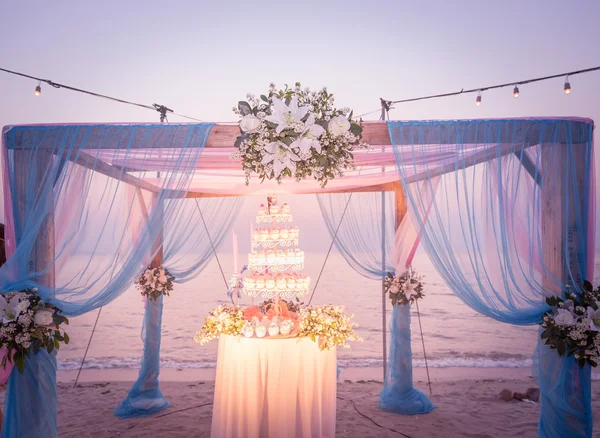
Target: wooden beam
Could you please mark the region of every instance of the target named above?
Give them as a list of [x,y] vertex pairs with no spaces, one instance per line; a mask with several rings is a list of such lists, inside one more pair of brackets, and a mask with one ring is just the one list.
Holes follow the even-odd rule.
[[535,164],[527,154],[523,151],[519,152],[520,151],[515,151],[514,153],[519,159],[522,165],[525,169],[531,176],[534,180],[538,186],[541,186],[542,178],[541,172],[537,168]]
[[402,221],[407,213],[407,203],[404,195],[402,186],[400,182],[394,183],[395,203],[395,230],[397,231]]
[[[481,163],[507,155],[515,152],[516,146],[512,144],[499,145],[501,150],[499,154],[495,147],[486,150],[482,150],[465,159],[455,160],[445,165],[410,176],[406,179],[405,183],[409,184],[456,171],[458,165],[460,169],[471,167]],[[534,144],[525,147],[536,146]]]
[[[297,194],[315,194],[338,193],[369,192],[395,191],[395,185],[400,182],[390,182],[388,183],[380,184],[369,186],[359,187],[351,189],[339,188],[330,188],[326,187],[322,189],[318,188]],[[207,193],[192,191],[187,192],[187,193],[175,191],[166,191],[166,196],[169,198],[177,198],[181,197],[192,198],[206,198],[221,197],[244,196],[265,196],[264,193],[247,193],[242,194],[232,191],[233,192],[213,193]]]
[[154,193],[158,193],[162,190],[160,188],[144,180],[131,175],[120,169],[88,154],[82,151],[77,151],[75,155],[67,157],[73,162],[89,169],[103,174],[139,188],[147,190]]
[[[192,128],[198,124],[160,124],[139,123],[124,125],[86,124],[76,125],[34,126],[20,125],[7,127],[4,132],[4,136],[14,135],[19,139],[27,132],[44,130],[45,136],[41,143],[35,143],[36,149],[55,149],[58,137],[65,135],[65,128],[73,128],[72,136],[79,136],[71,140],[86,139],[85,149],[115,149],[115,143],[106,141],[106,129],[117,128],[132,130],[118,136],[128,142],[128,147],[135,149],[143,148],[147,149],[176,147],[184,143],[189,132],[187,128]],[[534,123],[528,119],[488,121],[484,129],[465,130],[464,127],[475,121],[468,120],[451,123],[417,122],[406,122],[395,140],[397,145],[409,145],[419,142],[423,144],[485,144],[491,138],[502,138],[506,129],[511,129],[511,141],[517,144],[537,144],[556,141],[553,137],[555,133],[553,129],[544,129],[544,122]],[[211,129],[205,147],[210,148],[234,147],[235,139],[241,134],[237,123],[215,124]],[[379,121],[366,121],[362,123],[364,141],[374,146],[391,144],[387,123]],[[577,120],[565,119],[570,125],[570,140],[574,143],[586,142],[591,120],[583,119]],[[33,147],[33,141],[18,147],[28,149]],[[148,135],[153,130],[161,130],[160,134]],[[16,148],[12,142],[7,142],[7,148]]]

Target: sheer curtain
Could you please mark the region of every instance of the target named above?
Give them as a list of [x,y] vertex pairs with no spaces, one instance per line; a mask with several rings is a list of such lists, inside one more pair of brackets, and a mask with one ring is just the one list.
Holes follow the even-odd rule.
[[[181,244],[178,232],[189,233],[186,197],[212,124],[128,125],[101,125],[36,126],[5,127],[3,138],[3,158],[7,247],[9,259],[0,270],[1,292],[37,287],[41,296],[61,309],[66,316],[77,316],[108,304],[132,286],[135,279],[155,255],[168,225],[165,253]],[[41,352],[28,358],[24,374],[14,371],[9,378],[2,436],[56,437],[56,355]],[[182,273],[182,280],[193,276],[203,266],[208,239],[204,238],[197,255],[189,264],[173,259],[173,270]],[[127,194],[129,186],[139,188],[142,193],[149,193],[157,200],[146,204],[147,219],[132,213],[139,205],[139,200]],[[220,226],[226,228],[230,222],[215,221],[213,231],[218,240]],[[35,421],[31,421],[30,412],[35,412]],[[207,224],[216,218],[206,216]]]
[[[225,238],[229,234],[243,203],[243,198],[232,197],[222,198],[185,199],[177,202],[184,203],[176,220],[165,223],[164,228],[163,264],[176,278],[175,283],[181,283],[191,280],[201,273],[221,246]],[[168,407],[169,403],[164,397],[159,387],[161,328],[164,300],[162,296],[156,301],[146,300],[142,338],[144,347],[140,372],[126,398],[115,408],[114,413],[122,419],[149,416]],[[177,287],[175,284],[175,292],[166,300],[177,299]],[[177,229],[178,223],[186,223],[185,229]]]
[[[396,231],[395,226],[395,201],[394,192],[369,192],[363,193],[317,195],[319,205],[329,231],[339,251],[354,270],[365,277],[376,280],[382,280],[389,272],[401,274],[411,264],[418,241],[418,236],[408,214],[404,216]],[[380,395],[379,408],[385,411],[409,415],[428,413],[435,408],[426,395],[413,387],[410,318],[410,306],[394,306],[390,323],[390,349],[384,385]]]
[[[594,245],[592,229],[595,214],[592,145],[593,123],[585,120],[521,120],[517,119],[432,122],[388,122],[390,136],[397,155],[397,166],[415,223],[421,235],[421,242],[441,277],[460,299],[475,310],[503,322],[522,325],[537,324],[548,307],[544,300],[546,296],[563,293],[567,284],[579,292],[582,280],[593,278]],[[574,437],[592,436],[590,385],[590,367],[579,368],[573,357],[562,357],[538,341],[534,370],[541,388],[541,409],[539,437],[569,436]],[[448,153],[450,158],[424,164],[423,156]],[[427,189],[428,182],[441,176],[437,193]],[[418,190],[410,182],[423,181]],[[433,197],[431,208],[427,201]],[[408,153],[413,160],[405,160]]]

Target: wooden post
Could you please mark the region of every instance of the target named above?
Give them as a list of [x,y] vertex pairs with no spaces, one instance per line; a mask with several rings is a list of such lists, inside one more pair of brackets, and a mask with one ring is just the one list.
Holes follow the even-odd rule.
[[[47,215],[40,227],[39,232],[32,249],[28,271],[37,273],[47,270],[35,280],[54,291],[55,285],[55,270],[54,266],[55,252],[54,229],[54,216],[51,186],[53,182],[50,178],[50,174],[54,157],[51,151],[37,150],[37,160],[31,160],[31,151],[14,150],[15,173],[18,175],[15,182],[15,187],[18,219],[14,220],[16,237],[22,238],[24,231],[24,223],[25,207],[27,200],[27,188],[29,184],[29,180],[33,175],[35,192],[28,195],[35,197],[38,203],[43,202],[49,202]],[[46,195],[47,199],[41,199],[41,192],[45,185],[49,191]],[[30,168],[32,163],[36,164],[35,170]]]
[[[580,277],[582,272],[578,244],[581,233],[587,233],[587,230],[577,230],[577,216],[583,209],[583,204],[588,201],[584,199],[575,199],[576,191],[572,183],[573,173],[575,172],[578,196],[582,196],[584,192],[584,182],[587,154],[585,145],[556,145],[542,145],[542,168],[546,176],[544,180],[541,192],[542,206],[542,227],[543,259],[546,269],[543,276],[543,287],[557,295],[561,293],[561,285],[576,283],[581,285],[584,279]],[[563,196],[567,191],[569,195],[567,199]],[[573,274],[571,279],[569,273]]]
[[[46,272],[34,279],[41,285],[48,287],[54,296],[55,278],[54,260],[55,256],[53,187],[54,181],[50,178],[54,157],[51,151],[37,151],[23,150],[17,147],[14,152],[16,209],[14,213],[15,237],[22,239],[25,232],[25,206],[34,202],[38,205],[43,202],[48,202],[46,217],[40,226],[29,260],[28,273]],[[56,385],[48,387],[48,382],[56,377],[56,353],[48,353],[42,349],[38,354],[29,356],[26,360],[25,370],[23,374],[14,369],[9,380],[9,392],[20,393],[19,397],[10,399],[9,403],[13,402],[20,406],[27,406],[32,412],[36,412],[36,421],[32,422],[30,418],[17,410],[7,409],[6,415],[10,416],[3,422],[11,425],[20,436],[52,436],[56,430],[56,422],[57,390]],[[33,177],[35,193],[28,193],[28,188]],[[35,163],[35,169],[31,167]]]
[[[542,146],[541,161],[544,178],[541,190],[542,212],[542,237],[544,270],[542,282],[544,289],[556,295],[562,294],[561,285],[581,284],[583,280],[579,253],[585,249],[579,247],[580,233],[587,233],[587,229],[578,229],[577,217],[587,199],[583,199],[587,153],[587,145],[572,145],[550,144]],[[589,367],[581,369],[573,361],[573,365],[564,364],[563,359],[555,351],[545,347],[540,350],[539,364],[546,372],[540,375],[540,388],[559,385],[562,392],[580,400],[584,404],[584,392],[590,392],[591,388],[582,388],[583,382],[590,383],[591,376],[584,380],[583,374],[591,372]],[[585,431],[591,412],[587,412],[585,417],[573,414],[554,404],[553,398],[542,391],[541,400],[540,424],[554,423],[558,414],[566,424],[564,430]],[[558,375],[564,376],[562,381],[556,381]]]

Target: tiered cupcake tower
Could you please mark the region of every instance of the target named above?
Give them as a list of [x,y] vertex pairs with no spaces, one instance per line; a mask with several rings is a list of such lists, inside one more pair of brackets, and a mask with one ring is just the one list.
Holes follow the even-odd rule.
[[299,273],[304,267],[304,252],[294,247],[298,245],[299,232],[298,228],[280,224],[292,223],[292,217],[290,207],[284,203],[281,207],[277,205],[277,199],[273,196],[269,196],[267,206],[260,204],[256,219],[257,224],[269,224],[269,227],[259,228],[254,229],[252,233],[252,251],[249,256],[248,270],[253,273],[243,279],[244,293],[252,298],[259,297],[266,299],[273,298],[281,298],[286,299],[303,296],[309,292],[310,280],[308,276]]

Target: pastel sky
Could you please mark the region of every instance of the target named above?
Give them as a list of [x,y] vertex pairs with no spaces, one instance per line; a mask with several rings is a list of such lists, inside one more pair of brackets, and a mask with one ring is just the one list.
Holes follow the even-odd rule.
[[[162,103],[180,113],[208,121],[236,121],[230,108],[248,92],[261,93],[272,80],[278,84],[300,82],[315,89],[325,85],[336,94],[336,104],[353,108],[356,115],[379,109],[379,97],[393,100],[489,85],[600,65],[600,2],[592,0],[558,1],[554,0],[452,1],[356,1],[306,0],[294,2],[268,1],[155,1],[91,0],[42,2],[37,0],[24,2],[0,1],[0,66],[144,104]],[[398,106],[391,113],[391,119],[438,119],[543,116],[582,116],[600,120],[600,72],[569,78],[574,92],[568,96],[562,93],[564,78],[521,87],[521,97],[514,99],[510,88],[483,93],[483,105],[476,107],[474,94]],[[0,125],[29,123],[159,121],[156,113],[43,85],[40,97],[34,97],[35,81],[0,73]],[[169,121],[186,121],[173,115]]]

